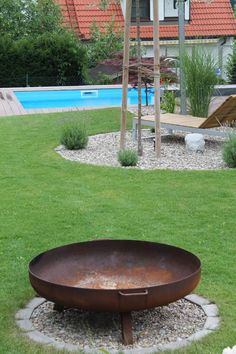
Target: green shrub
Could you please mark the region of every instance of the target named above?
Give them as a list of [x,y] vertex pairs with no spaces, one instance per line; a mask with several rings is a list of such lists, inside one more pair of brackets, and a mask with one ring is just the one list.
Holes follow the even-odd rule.
[[161,109],[165,111],[166,112],[170,113],[174,113],[175,109],[175,95],[173,91],[170,91],[166,90],[163,95],[161,103]]
[[184,69],[186,89],[190,105],[190,112],[193,116],[202,117],[207,117],[209,105],[214,91],[214,87],[217,83],[217,76],[215,71],[216,65],[211,55],[204,51],[193,47],[192,55],[188,54],[184,54]]
[[229,140],[224,144],[223,149],[223,159],[229,167],[234,168],[236,168],[236,134],[232,134],[229,136]]
[[72,150],[82,149],[86,147],[88,142],[88,135],[84,124],[79,123],[81,122],[77,122],[73,121],[75,122],[70,122],[65,124],[63,127],[60,141],[67,149]]
[[130,149],[126,149],[124,150],[120,150],[118,154],[118,160],[122,166],[136,166],[138,161],[138,156],[136,151]]
[[46,33],[36,36],[29,36],[14,40],[10,37],[6,36],[0,38],[0,87],[21,87],[27,84],[31,86],[45,86],[68,85],[80,85],[85,83],[87,76],[87,60],[86,49],[72,33],[63,32],[59,33]]

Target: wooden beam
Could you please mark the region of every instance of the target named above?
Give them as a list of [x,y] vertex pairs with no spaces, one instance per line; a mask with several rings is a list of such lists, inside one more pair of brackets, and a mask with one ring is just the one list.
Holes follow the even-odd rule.
[[154,83],[155,97],[154,101],[155,115],[155,141],[156,139],[155,148],[156,156],[160,158],[161,152],[161,135],[160,112],[160,56],[159,33],[159,19],[158,0],[153,0],[153,37],[154,47],[153,45],[154,53]]
[[137,38],[137,55],[138,83],[138,133],[138,155],[142,157],[142,132],[141,127],[142,107],[142,96],[141,89],[142,85],[141,68],[142,64],[141,59],[141,41],[140,20],[140,1],[136,0],[136,18]]
[[126,142],[125,141],[126,126],[127,108],[128,85],[129,73],[129,49],[130,45],[129,40],[130,31],[131,13],[132,0],[126,0],[125,18],[124,39],[123,61],[123,70],[122,85],[123,83],[122,92],[122,99],[121,120],[120,141],[120,148],[121,150],[125,149]]

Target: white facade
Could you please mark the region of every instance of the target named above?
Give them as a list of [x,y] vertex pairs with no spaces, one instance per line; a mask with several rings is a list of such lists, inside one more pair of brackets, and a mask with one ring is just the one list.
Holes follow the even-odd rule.
[[[233,37],[229,37],[224,39],[220,38],[208,39],[185,40],[185,47],[188,53],[191,53],[194,46],[198,46],[205,51],[211,54],[213,59],[217,62],[217,66],[221,71],[223,79],[226,79],[226,75],[225,68],[228,56],[228,55],[232,53],[233,49]],[[163,41],[160,41],[160,55],[170,58],[175,58],[179,56],[179,45],[178,40],[167,40]],[[145,57],[153,57],[153,41],[147,41],[143,42]]]
[[[185,45],[187,52],[191,52],[193,47],[197,45],[206,51],[211,53],[212,57],[214,58],[221,73],[221,77],[226,80],[225,66],[227,61],[228,55],[232,53],[233,49],[233,37],[219,37],[217,38],[210,38],[185,40]],[[169,21],[178,21],[178,1],[174,0],[158,0],[159,8],[159,13],[160,25],[162,22],[166,24]],[[174,40],[161,40],[160,43],[161,56],[170,57],[175,58],[179,56],[179,50],[178,39]],[[153,57],[153,40],[143,42],[144,52],[145,52],[144,57]],[[187,21],[191,19],[191,9],[190,0],[185,1],[185,20]],[[153,19],[153,0],[146,0],[150,2],[150,21],[154,20]],[[124,14],[124,11],[126,0],[121,0],[121,5]]]
[[[178,16],[178,5],[177,7],[178,2],[174,0],[160,0],[158,1],[159,11],[159,20],[162,21],[167,21],[170,19],[177,18]],[[190,18],[190,0],[186,0],[185,3],[185,20],[189,20]],[[148,0],[146,1],[150,1],[150,21],[154,20],[153,19],[153,0]],[[125,11],[126,0],[121,0],[121,5],[123,13],[124,15]]]

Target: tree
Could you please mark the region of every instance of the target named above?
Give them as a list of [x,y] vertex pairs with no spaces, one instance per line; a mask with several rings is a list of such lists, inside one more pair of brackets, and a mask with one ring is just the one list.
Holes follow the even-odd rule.
[[7,35],[14,39],[18,39],[27,36],[37,36],[48,31],[49,33],[63,31],[62,22],[62,17],[60,7],[52,0],[0,0],[0,32],[1,36]]
[[[112,58],[104,60],[98,63],[97,68],[93,69],[93,73],[100,71],[100,75],[108,74],[108,70],[113,76],[116,76],[115,83],[120,82],[118,79],[119,76],[121,81],[121,75],[123,59],[123,52],[119,52],[113,54]],[[145,58],[141,57],[141,66],[140,70],[141,76],[141,85],[145,88],[146,96],[146,106],[150,105],[149,104],[148,99],[148,92],[152,89],[154,80],[153,75],[153,58]],[[161,84],[169,84],[177,82],[177,76],[175,70],[175,65],[174,61],[164,57],[160,57]],[[130,56],[129,65],[129,84],[136,88],[137,88],[138,84],[138,64],[136,56]]]
[[91,38],[89,42],[86,46],[87,46],[88,62],[89,67],[96,67],[97,63],[107,58],[111,58],[113,54],[119,51],[123,48],[123,36],[121,30],[115,30],[115,19],[109,23],[106,27],[104,31],[101,31],[95,22],[93,24],[91,28]]
[[141,126],[142,106],[142,96],[141,92],[142,82],[142,78],[141,74],[142,64],[141,59],[142,61],[141,52],[141,42],[140,15],[140,2],[139,0],[135,0],[136,8],[136,19],[137,39],[137,79],[138,99],[138,128],[137,126],[138,134],[138,155],[141,156],[143,152],[141,134]]

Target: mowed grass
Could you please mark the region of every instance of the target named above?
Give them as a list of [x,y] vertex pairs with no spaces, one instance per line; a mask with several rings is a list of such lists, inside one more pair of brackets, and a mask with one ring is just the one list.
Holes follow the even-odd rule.
[[30,342],[15,325],[14,315],[34,294],[28,279],[28,263],[32,257],[50,248],[69,243],[106,237],[114,238],[149,240],[166,243],[182,247],[197,254],[202,262],[202,280],[195,292],[214,301],[219,307],[221,319],[220,329],[202,340],[174,353],[221,354],[224,347],[236,344],[236,170],[214,171],[149,171],[93,166],[64,160],[53,150],[59,143],[61,125],[64,119],[87,119],[89,134],[119,130],[120,113],[118,109],[0,118],[0,229],[0,353],[9,354],[46,353],[55,353],[60,351]]

